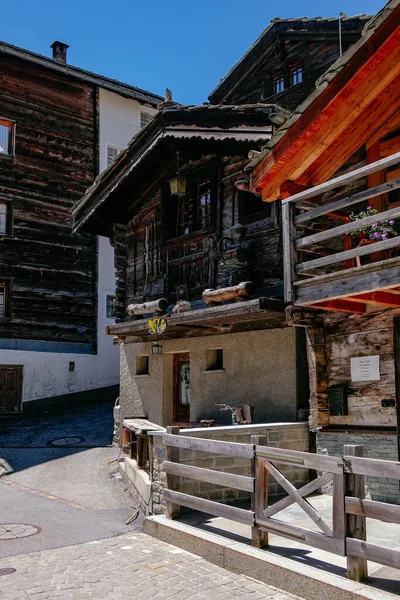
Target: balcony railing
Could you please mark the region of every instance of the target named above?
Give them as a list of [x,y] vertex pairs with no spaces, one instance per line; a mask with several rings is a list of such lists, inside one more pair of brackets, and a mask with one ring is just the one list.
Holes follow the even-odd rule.
[[[282,205],[285,301],[290,303],[357,312],[365,312],[365,303],[387,304],[393,306],[400,306],[400,249],[400,235],[365,245],[353,247],[349,234],[379,222],[400,218],[400,201],[390,204],[393,199],[392,192],[400,188],[400,169],[387,172],[389,181],[344,197],[337,188],[347,187],[356,181],[400,163],[400,152],[352,171],[297,194],[284,201]],[[352,210],[361,211],[371,199],[384,195],[388,200],[388,209],[357,221],[350,221],[349,214]],[[376,292],[389,289],[385,302],[380,302]],[[335,200],[322,203],[321,198],[331,192],[335,193]],[[360,264],[366,260],[370,261],[366,264]]]

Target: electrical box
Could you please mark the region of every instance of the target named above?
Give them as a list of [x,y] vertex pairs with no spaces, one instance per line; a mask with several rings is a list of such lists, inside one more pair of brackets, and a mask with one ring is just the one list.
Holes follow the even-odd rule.
[[348,415],[348,386],[345,384],[340,384],[332,386],[328,389],[328,398],[330,413],[331,416],[343,416]]

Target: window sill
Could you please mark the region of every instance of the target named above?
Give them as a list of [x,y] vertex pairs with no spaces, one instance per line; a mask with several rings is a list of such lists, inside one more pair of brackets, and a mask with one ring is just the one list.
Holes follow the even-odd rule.
[[215,369],[203,370],[203,373],[221,373],[225,372],[225,369],[223,368],[221,369]]
[[147,373],[143,374],[135,374],[134,377],[137,378],[150,377],[150,373]]

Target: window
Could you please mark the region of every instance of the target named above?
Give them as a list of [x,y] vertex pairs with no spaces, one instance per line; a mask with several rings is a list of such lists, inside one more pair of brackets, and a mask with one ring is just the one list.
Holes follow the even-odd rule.
[[296,85],[302,82],[302,74],[303,70],[301,65],[297,65],[293,67],[292,67],[290,71],[290,75],[291,83],[292,86]]
[[119,154],[122,150],[123,149],[119,148],[108,145],[107,148],[107,167],[110,166],[113,161]]
[[283,92],[285,89],[285,82],[283,73],[278,75],[274,76],[273,80],[274,86],[274,93],[277,94]]
[[206,371],[218,371],[223,370],[223,349],[206,349]]
[[4,282],[0,282],[0,318],[3,318],[8,316],[9,310],[9,283],[7,283],[3,281]]
[[136,356],[136,375],[149,375],[149,356],[147,355],[138,355],[140,356]]
[[7,233],[7,224],[8,218],[7,220],[8,212],[8,207],[6,203],[2,202],[0,202],[0,235],[6,235]]
[[151,121],[153,119],[153,115],[147,112],[140,112],[140,129],[142,129],[148,125]]
[[106,318],[114,318],[115,316],[115,295],[107,295],[106,298]]
[[12,156],[14,149],[14,126],[12,122],[0,119],[0,155],[5,155]]
[[188,182],[188,193],[178,200],[177,230],[176,235],[178,236],[185,235],[197,230],[206,229],[211,226],[211,182],[208,180],[200,183],[194,182]]

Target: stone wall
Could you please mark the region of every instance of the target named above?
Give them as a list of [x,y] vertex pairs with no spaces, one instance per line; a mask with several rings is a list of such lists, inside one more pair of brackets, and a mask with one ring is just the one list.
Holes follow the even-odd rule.
[[[397,437],[395,433],[382,433],[349,432],[343,433],[336,431],[329,433],[325,432],[316,434],[317,453],[333,456],[343,456],[343,445],[350,444],[364,445],[364,456],[384,460],[398,460]],[[366,495],[373,500],[392,503],[396,504],[400,504],[399,481],[391,479],[372,477],[366,477]]]
[[[301,423],[282,423],[262,425],[250,425],[181,430],[179,435],[187,435],[221,441],[226,441],[242,443],[251,443],[251,435],[266,435],[268,446],[303,451],[309,451],[309,438],[308,423]],[[180,461],[185,464],[243,475],[251,476],[251,460],[196,451],[180,450]],[[235,503],[249,498],[249,493],[212,484],[182,478],[180,484],[179,491],[199,497],[226,503]],[[162,464],[166,457],[166,450],[162,443],[162,434],[155,434],[153,438],[152,498],[153,502],[152,513],[161,514],[165,510],[162,495],[163,490],[166,486],[166,475],[161,471]],[[280,464],[280,469],[289,480],[298,488],[305,484],[309,479],[309,470]],[[277,499],[284,490],[269,476],[268,487],[269,495]]]

